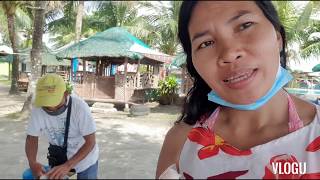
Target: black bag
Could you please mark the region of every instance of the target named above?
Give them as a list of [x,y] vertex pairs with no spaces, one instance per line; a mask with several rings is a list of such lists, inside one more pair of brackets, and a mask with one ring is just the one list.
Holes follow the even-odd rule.
[[70,119],[71,109],[71,105],[72,99],[70,95],[68,106],[67,116],[66,123],[64,139],[64,143],[62,147],[61,146],[49,144],[47,157],[48,159],[49,165],[52,169],[55,165],[56,166],[63,164],[68,160],[67,155],[67,142],[69,129]]
[[65,163],[68,159],[66,154],[67,152],[65,148],[60,146],[50,144],[48,150],[48,156],[47,156],[49,164],[52,167],[60,165]]

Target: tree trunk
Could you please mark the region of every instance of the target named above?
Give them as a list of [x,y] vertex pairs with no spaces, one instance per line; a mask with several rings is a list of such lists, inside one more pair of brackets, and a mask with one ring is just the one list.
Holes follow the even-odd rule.
[[75,26],[75,30],[76,42],[79,42],[81,37],[82,21],[83,12],[84,6],[84,1],[79,1],[79,3],[77,11],[76,21]]
[[9,67],[8,72],[8,80],[11,80],[11,62],[8,62]]
[[[11,87],[9,93],[10,94],[17,94],[19,93],[18,89],[18,85],[17,82],[19,78],[19,57],[17,54],[13,54],[12,71],[12,76]],[[11,48],[12,46],[13,53],[17,53],[17,46],[15,28],[15,14],[13,13],[9,13],[7,14],[8,26],[9,36],[11,43]]]
[[[81,37],[82,24],[82,20],[84,5],[84,1],[78,1],[79,3],[77,11],[77,13],[75,27],[76,44],[77,43],[80,41]],[[82,78],[85,79],[85,61],[81,61],[84,63],[82,63],[83,65],[83,69]]]
[[33,37],[31,55],[31,75],[29,79],[29,84],[28,89],[27,98],[22,109],[22,112],[26,111],[30,111],[31,107],[31,102],[35,89],[36,83],[38,79],[41,75],[42,57],[42,48],[43,50],[42,41],[44,24],[44,20],[45,10],[46,1],[36,1],[34,6],[38,7],[35,9],[34,26]]

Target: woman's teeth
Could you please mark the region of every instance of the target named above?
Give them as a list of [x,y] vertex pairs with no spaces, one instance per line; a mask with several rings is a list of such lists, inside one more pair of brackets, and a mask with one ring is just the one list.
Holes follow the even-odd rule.
[[230,83],[234,83],[247,79],[252,75],[253,71],[254,70],[250,71],[249,71],[238,74],[229,78],[223,81],[229,84]]

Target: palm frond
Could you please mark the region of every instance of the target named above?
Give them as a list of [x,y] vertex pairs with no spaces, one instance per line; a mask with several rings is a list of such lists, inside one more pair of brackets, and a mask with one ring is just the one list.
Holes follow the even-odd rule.
[[318,41],[320,40],[316,41],[312,43],[311,43],[307,46],[301,49],[301,54],[303,58],[304,58],[314,55],[314,56],[318,56],[320,53],[320,41]]
[[7,18],[5,14],[3,9],[2,9],[0,5],[0,20],[2,23],[2,25],[0,27],[0,32],[3,36],[4,39],[5,37],[5,35],[6,37],[8,33],[7,24]]
[[300,14],[298,19],[294,27],[295,30],[296,28],[296,31],[300,31],[304,29],[304,28],[308,26],[310,17],[312,12],[313,7],[313,3],[312,2],[308,2],[308,3],[303,10],[304,11]]
[[32,19],[30,18],[34,18],[29,16],[31,14],[28,14],[20,8],[17,8],[16,11],[15,15],[16,17],[15,21],[16,25],[17,28],[20,29],[25,29],[23,28],[30,29],[32,27],[33,23]]

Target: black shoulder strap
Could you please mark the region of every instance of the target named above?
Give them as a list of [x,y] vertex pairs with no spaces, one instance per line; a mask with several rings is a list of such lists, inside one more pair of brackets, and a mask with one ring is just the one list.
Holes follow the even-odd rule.
[[72,104],[72,100],[71,96],[69,96],[69,100],[67,114],[66,125],[65,129],[64,142],[63,146],[66,150],[67,148],[67,143],[69,128],[70,122],[71,108]]

